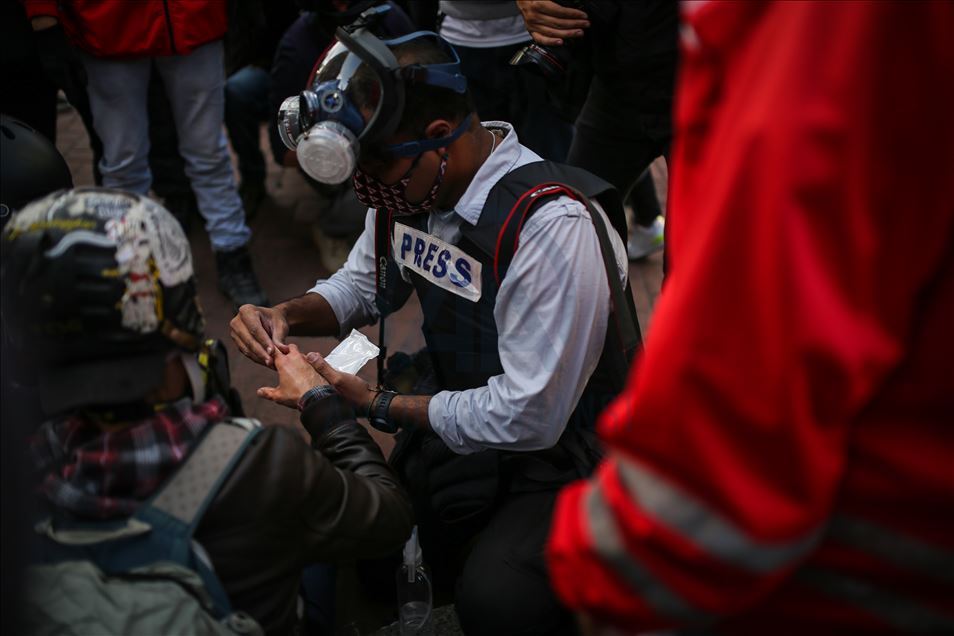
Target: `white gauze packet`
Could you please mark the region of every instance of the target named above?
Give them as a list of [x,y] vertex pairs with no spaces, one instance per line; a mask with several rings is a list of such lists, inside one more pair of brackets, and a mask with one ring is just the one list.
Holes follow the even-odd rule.
[[347,338],[340,342],[331,353],[325,356],[325,360],[334,368],[341,372],[355,374],[369,361],[379,355],[380,349],[374,344],[362,333],[354,329]]

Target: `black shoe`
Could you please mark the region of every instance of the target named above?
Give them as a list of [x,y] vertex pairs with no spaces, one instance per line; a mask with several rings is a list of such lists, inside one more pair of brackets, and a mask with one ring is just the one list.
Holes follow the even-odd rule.
[[253,270],[250,255],[246,247],[242,247],[229,251],[215,252],[218,273],[219,287],[222,292],[232,300],[236,310],[242,305],[249,304],[260,306],[269,306],[269,302],[259,284]]

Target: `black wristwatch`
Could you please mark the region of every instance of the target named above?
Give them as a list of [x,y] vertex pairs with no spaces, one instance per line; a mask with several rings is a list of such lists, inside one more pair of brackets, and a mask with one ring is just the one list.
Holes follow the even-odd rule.
[[372,400],[369,410],[369,423],[376,429],[386,433],[393,434],[399,430],[400,425],[388,418],[388,413],[391,402],[398,393],[394,391],[380,390]]

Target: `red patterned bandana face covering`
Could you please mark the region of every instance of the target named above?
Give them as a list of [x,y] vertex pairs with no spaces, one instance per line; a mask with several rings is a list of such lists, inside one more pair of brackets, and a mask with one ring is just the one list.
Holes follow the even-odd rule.
[[448,159],[447,153],[442,153],[441,162],[433,184],[428,193],[422,201],[415,203],[406,200],[406,190],[412,174],[422,155],[418,155],[406,173],[394,184],[388,185],[358,169],[353,173],[353,185],[356,196],[360,203],[370,208],[388,210],[395,216],[406,216],[429,212],[433,207],[436,200],[438,191],[443,181]]

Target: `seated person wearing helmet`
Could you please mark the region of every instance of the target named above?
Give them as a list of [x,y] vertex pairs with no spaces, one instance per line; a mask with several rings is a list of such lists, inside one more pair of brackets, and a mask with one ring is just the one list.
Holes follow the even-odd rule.
[[[352,176],[358,198],[370,207],[364,231],[342,269],[304,294],[271,308],[243,306],[231,324],[231,335],[242,354],[259,363],[272,367],[290,335],[345,335],[354,327],[371,324],[402,306],[413,290],[421,302],[427,354],[415,358],[413,368],[433,382],[418,381],[411,396],[376,390],[357,377],[331,369],[319,355],[310,356],[318,370],[372,425],[389,433],[401,428],[391,460],[412,496],[425,559],[434,568],[437,590],[456,584],[456,609],[466,634],[574,633],[573,621],[552,596],[543,568],[542,547],[556,490],[573,475],[589,473],[596,451],[585,442],[597,414],[616,389],[602,361],[610,308],[607,274],[593,222],[583,204],[564,196],[545,199],[521,225],[508,225],[508,215],[521,195],[553,180],[570,183],[599,202],[610,201],[611,188],[583,171],[548,163],[520,144],[515,130],[508,122],[479,122],[453,49],[433,33],[419,33],[384,44],[356,25],[338,31],[339,50],[329,52],[314,92],[286,100],[282,120],[287,143],[297,146],[299,160],[313,177],[340,181]],[[620,237],[611,231],[611,268],[621,281],[626,277],[626,253]],[[506,234],[508,246],[520,244],[507,268],[493,245]]]
[[39,427],[31,448],[42,477],[41,489],[51,530],[40,538],[42,555],[63,549],[55,531],[74,523],[118,521],[136,514],[195,454],[202,460],[203,441],[226,429],[251,437],[198,523],[193,538],[204,548],[232,608],[250,615],[269,633],[291,633],[296,623],[297,593],[303,567],[311,563],[377,555],[397,548],[410,536],[411,506],[374,442],[332,391],[310,388],[326,384],[294,346],[274,356],[280,384],[267,390],[272,400],[302,402],[301,422],[312,437],[313,450],[294,429],[230,418],[227,381],[203,367],[203,317],[198,304],[189,243],[175,218],[155,202],[135,194],[92,188],[56,192],[23,208],[8,224],[3,239],[2,279],[4,322],[17,356],[31,356],[38,366],[41,404],[49,419]]

